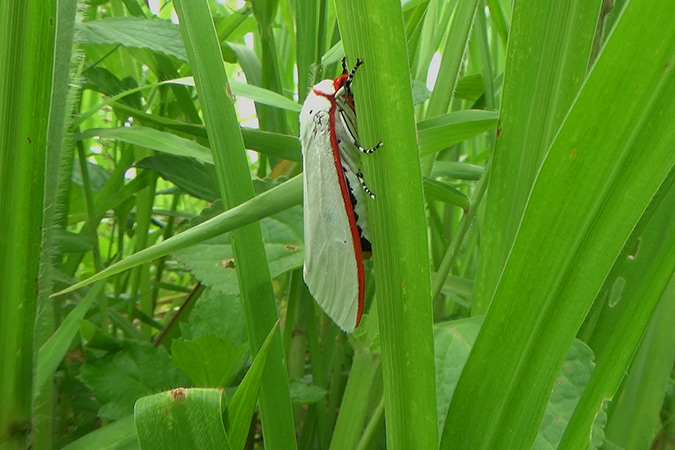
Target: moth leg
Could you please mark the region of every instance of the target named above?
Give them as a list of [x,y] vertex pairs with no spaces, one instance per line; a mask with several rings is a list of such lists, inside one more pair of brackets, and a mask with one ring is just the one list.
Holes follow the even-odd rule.
[[344,115],[344,111],[342,109],[338,109],[339,117],[344,129],[346,130],[350,141],[360,152],[367,154],[373,153],[383,145],[382,141],[378,142],[374,147],[370,148],[365,148],[360,145],[357,138],[352,131],[352,129],[348,126],[347,121]]
[[375,195],[369,188],[366,183],[362,172],[352,157],[357,154],[353,153],[353,146],[343,141],[338,141],[338,145],[340,150],[340,155],[343,165],[345,170],[348,170],[356,175],[363,190],[370,198],[375,199]]
[[363,177],[363,175],[361,171],[356,172],[356,176],[358,179],[360,183],[361,187],[364,191],[370,198],[374,200],[376,196],[368,187]]

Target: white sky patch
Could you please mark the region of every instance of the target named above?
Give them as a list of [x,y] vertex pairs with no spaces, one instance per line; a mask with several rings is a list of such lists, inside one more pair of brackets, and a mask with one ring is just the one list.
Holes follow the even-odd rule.
[[236,3],[236,8],[239,9],[243,8],[245,5],[245,1],[247,0],[237,0]]
[[93,145],[89,147],[89,150],[93,153],[97,154],[101,154],[102,150],[102,148],[98,145]]
[[252,163],[256,163],[258,160],[259,156],[257,152],[252,150],[247,150],[248,158]]
[[148,0],[147,3],[148,7],[150,11],[153,15],[158,15],[160,10],[160,4],[159,0]]
[[253,49],[254,47],[254,36],[252,32],[251,32],[244,34],[244,42],[246,46],[250,49]]
[[430,63],[429,68],[427,74],[426,87],[432,92],[436,83],[440,66],[441,60],[441,55],[437,50],[434,54]]
[[171,14],[171,19],[172,23],[177,24],[179,23],[178,17],[176,13],[175,9],[172,9]]
[[136,170],[135,168],[131,168],[127,170],[124,175],[125,179],[132,179],[136,177]]

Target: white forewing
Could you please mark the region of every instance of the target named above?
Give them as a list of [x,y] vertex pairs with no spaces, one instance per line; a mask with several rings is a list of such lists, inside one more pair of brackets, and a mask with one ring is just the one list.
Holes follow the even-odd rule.
[[[358,314],[359,281],[354,244],[349,221],[341,191],[330,139],[330,123],[329,112],[332,105],[328,99],[310,92],[303,106],[300,118],[300,133],[303,153],[304,193],[303,201],[304,209],[305,257],[304,278],[312,295],[325,312],[339,327],[348,332],[355,328]],[[314,87],[322,92],[330,93],[333,88],[331,80],[327,80]]]

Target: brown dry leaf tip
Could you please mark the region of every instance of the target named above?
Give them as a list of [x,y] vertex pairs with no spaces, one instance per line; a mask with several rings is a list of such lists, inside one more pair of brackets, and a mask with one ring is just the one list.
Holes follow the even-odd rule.
[[182,399],[187,397],[187,389],[185,388],[177,388],[172,390],[171,389],[171,394],[174,400],[177,400]]

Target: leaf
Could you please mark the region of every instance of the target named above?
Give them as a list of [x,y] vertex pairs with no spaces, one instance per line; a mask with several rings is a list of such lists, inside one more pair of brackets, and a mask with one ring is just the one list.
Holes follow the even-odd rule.
[[438,177],[445,177],[454,179],[469,180],[479,180],[485,170],[483,167],[463,162],[437,160],[434,163],[431,176],[435,178]]
[[[555,378],[565,354],[627,239],[675,164],[673,118],[675,113],[675,28],[669,26],[675,19],[675,12],[648,1],[634,0],[625,6],[622,15],[559,130],[537,174],[505,266],[499,277],[484,324],[456,390],[444,432],[445,445],[482,449],[493,448],[497,442],[504,448],[529,446],[536,436],[536,427],[544,413],[549,385]],[[583,448],[588,442],[592,422],[584,419],[583,426],[574,427],[575,438],[566,444],[566,448]],[[622,376],[626,367],[607,365],[609,374]],[[596,410],[588,407],[583,414],[593,418]],[[631,328],[630,322],[625,322],[621,333]],[[468,428],[477,422],[483,424],[478,428]]]
[[270,346],[279,327],[279,323],[277,321],[269,333],[255,357],[250,367],[236,391],[226,411],[228,420],[226,427],[228,435],[233,449],[238,450],[243,449],[246,441],[259,392]]
[[[237,263],[234,257],[229,235],[223,235],[175,252],[174,256],[181,262],[201,281],[206,285],[228,295],[238,295],[239,287],[236,271]],[[274,277],[293,269],[301,267],[304,261],[304,253],[302,211],[301,207],[297,206],[260,220],[271,275]]]
[[155,171],[166,180],[171,182],[190,195],[212,202],[219,198],[213,170],[193,159],[184,157],[180,157],[167,154],[158,154],[143,159],[134,165],[137,167],[148,169]]
[[312,384],[309,381],[301,379],[294,379],[289,381],[289,385],[292,401],[296,403],[309,404],[313,404],[325,399],[327,394],[326,389],[320,387]]
[[465,210],[469,209],[469,200],[467,196],[457,189],[451,186],[446,183],[428,178],[423,178],[424,184],[423,184],[425,195],[428,201],[435,200],[457,206]]
[[80,140],[97,136],[101,138],[113,139],[146,148],[177,156],[182,156],[199,159],[212,165],[213,161],[210,149],[190,140],[178,136],[171,133],[165,132],[152,128],[135,125],[128,127],[106,128],[98,128],[88,129],[72,137],[76,140]]
[[232,342],[236,347],[247,346],[249,341],[245,317],[241,301],[238,297],[225,295],[215,290],[207,289],[197,302],[191,312],[188,322],[181,324],[181,334],[186,339],[196,339],[202,337],[211,337]]
[[87,294],[85,298],[71,311],[61,323],[58,328],[41,347],[38,351],[33,392],[34,398],[38,397],[42,394],[42,390],[49,379],[54,373],[63,359],[71,344],[78,330],[78,325],[100,293],[104,283],[97,283]]
[[134,418],[141,446],[144,450],[179,449],[199,449],[210,450],[231,449],[222,423],[223,393],[221,389],[193,389],[178,388],[168,392],[164,392],[139,399],[134,408]]
[[470,102],[476,102],[484,93],[485,85],[481,74],[473,74],[462,77],[458,81],[455,90],[455,98],[466,100]]
[[136,429],[132,414],[93,431],[64,447],[63,450],[89,450],[93,449],[104,450],[135,450],[140,449]]
[[471,110],[465,110],[465,111],[453,112],[417,123],[418,131],[418,143],[421,155],[424,156],[452,146],[460,142],[480,134],[494,127],[497,123],[498,113],[493,111]]
[[[594,368],[593,354],[589,347],[579,340],[575,340],[571,346],[552,389],[546,408],[546,412],[532,449],[544,450],[557,448],[569,420],[586,386]],[[439,431],[442,431],[450,403],[462,371],[477,337],[483,320],[482,315],[440,324],[436,326],[434,333],[437,400],[439,423]],[[594,430],[596,449],[603,434],[601,423],[604,419],[600,419],[598,425]]]
[[283,183],[243,204],[222,213],[210,220],[195,227],[136,253],[119,262],[113,264],[92,276],[51,295],[54,296],[61,295],[78,289],[91,283],[168,254],[230,231],[266,216],[298,204],[301,200],[302,190],[302,176],[298,176]]
[[101,418],[110,419],[120,419],[132,412],[134,404],[139,397],[175,387],[188,385],[188,381],[177,369],[163,347],[154,347],[148,342],[129,340],[124,340],[120,351],[112,352],[97,358],[91,358],[81,367],[80,378],[90,388],[98,400],[103,404],[98,413]]
[[227,386],[235,372],[244,363],[242,359],[246,354],[246,346],[237,346],[227,339],[221,339],[210,336],[202,336],[193,340],[177,339],[173,340],[171,346],[171,352],[173,360],[177,367],[183,371],[196,387],[222,387]]
[[145,19],[134,17],[114,17],[105,19],[81,23],[78,27],[82,38],[85,44],[119,44],[126,47],[153,50],[175,57],[184,62],[188,61],[178,25],[174,24],[170,21],[158,19]]

